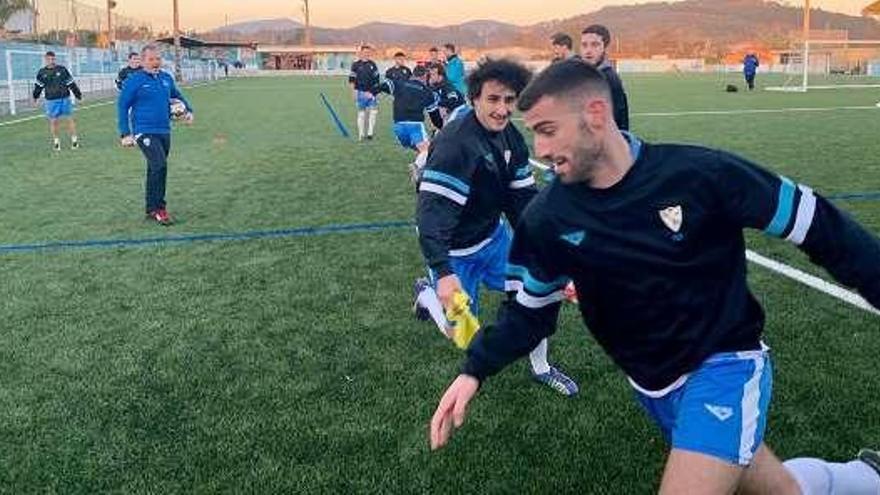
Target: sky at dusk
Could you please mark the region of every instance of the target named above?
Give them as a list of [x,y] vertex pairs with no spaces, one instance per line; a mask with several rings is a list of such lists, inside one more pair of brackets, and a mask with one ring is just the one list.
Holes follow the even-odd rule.
[[[348,27],[368,22],[378,21],[439,26],[480,19],[489,19],[523,25],[591,12],[609,5],[635,4],[644,2],[629,0],[444,0],[435,7],[423,0],[311,0],[312,24],[323,27]],[[185,29],[205,29],[223,25],[228,18],[229,23],[270,18],[287,17],[302,20],[301,0],[180,0],[181,21]],[[157,28],[169,26],[171,21],[172,0],[117,0],[119,14],[149,21]],[[871,0],[812,0],[813,7],[856,15]],[[80,0],[93,5],[102,5],[101,0]],[[792,5],[803,5],[802,0],[783,2]]]

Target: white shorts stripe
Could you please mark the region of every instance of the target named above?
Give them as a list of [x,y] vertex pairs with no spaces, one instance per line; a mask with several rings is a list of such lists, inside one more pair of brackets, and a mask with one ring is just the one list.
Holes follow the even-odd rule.
[[420,184],[419,191],[431,192],[447,198],[456,203],[462,206],[466,205],[467,198],[463,195],[453,190],[434,183],[427,182],[423,180]]
[[474,254],[479,251],[487,245],[492,242],[493,238],[491,236],[486,239],[475,245],[466,248],[450,250],[448,254],[453,257],[463,257],[468,256]]
[[741,404],[741,411],[742,423],[739,456],[740,465],[748,465],[751,461],[753,456],[752,451],[755,442],[760,413],[759,405],[761,392],[760,384],[765,364],[766,355],[762,353],[760,356],[750,356],[755,365],[755,370],[752,376],[745,384],[743,388],[743,396]]
[[791,232],[785,239],[797,245],[801,245],[810,229],[815,214],[816,204],[816,198],[811,188],[802,185],[798,187],[802,192],[795,224]]
[[534,176],[529,175],[529,177],[522,179],[510,182],[508,186],[512,189],[519,189],[528,187],[534,185],[535,181]]

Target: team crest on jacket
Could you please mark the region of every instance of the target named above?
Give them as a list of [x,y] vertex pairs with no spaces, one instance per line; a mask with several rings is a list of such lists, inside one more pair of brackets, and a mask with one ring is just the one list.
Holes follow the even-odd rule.
[[680,205],[676,205],[659,210],[659,215],[664,225],[675,233],[679,232],[683,223],[683,210]]
[[504,151],[504,157],[506,164],[510,164],[512,153],[510,149]]

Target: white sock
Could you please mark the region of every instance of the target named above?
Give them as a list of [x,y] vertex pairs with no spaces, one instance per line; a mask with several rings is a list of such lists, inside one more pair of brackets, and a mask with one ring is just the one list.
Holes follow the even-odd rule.
[[368,133],[367,131],[368,136],[373,136],[377,117],[378,111],[377,109],[370,109],[369,114]]
[[542,374],[550,371],[550,367],[547,359],[548,347],[547,339],[543,339],[529,354],[529,358],[531,365],[533,374]]
[[880,491],[880,475],[864,462],[856,460],[845,463],[833,463],[814,458],[797,458],[783,462],[785,467],[795,479],[799,486],[803,495],[877,495]]
[[362,139],[364,136],[366,115],[366,111],[358,111],[357,116],[358,139]]
[[72,143],[76,143],[78,140],[78,136],[74,135],[71,136],[71,141]]
[[427,151],[423,151],[418,153],[415,159],[415,165],[420,169],[424,168],[426,164],[428,153]]
[[444,337],[448,337],[446,329],[449,325],[446,319],[443,307],[435,291],[432,287],[427,287],[420,292],[416,302],[421,307],[427,309],[431,317]]

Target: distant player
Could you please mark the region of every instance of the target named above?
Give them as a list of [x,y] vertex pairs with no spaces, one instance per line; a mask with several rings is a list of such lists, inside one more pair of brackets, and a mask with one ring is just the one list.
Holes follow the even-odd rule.
[[583,60],[596,67],[608,80],[611,91],[615,122],[620,130],[629,130],[629,118],[628,99],[621,80],[607,57],[607,51],[610,45],[611,37],[609,30],[604,25],[594,24],[584,29],[581,36],[581,56]]
[[73,106],[70,98],[71,92],[78,100],[82,100],[82,93],[67,68],[62,65],[56,64],[56,56],[54,52],[48,50],[44,56],[45,66],[38,71],[32,96],[35,104],[43,93],[45,98],[44,110],[49,122],[53,151],[61,151],[61,142],[58,135],[60,120],[66,119],[68,123],[68,130],[71,141],[71,149],[79,149],[79,142],[76,130],[76,123],[73,117]]
[[[529,162],[529,150],[523,137],[511,120],[516,99],[531,77],[531,72],[521,64],[507,60],[489,60],[481,62],[468,78],[469,97],[475,110],[446,125],[432,144],[419,187],[417,222],[422,252],[429,268],[430,284],[421,279],[415,285],[417,313],[420,317],[437,314],[437,304],[448,309],[453,305],[456,294],[462,292],[470,298],[472,314],[479,315],[479,285],[498,291],[505,291],[504,281],[511,238],[510,225],[515,225],[526,206],[538,192]],[[577,383],[547,362],[547,341],[533,343],[530,358],[532,378],[566,396],[578,393]]]
[[141,65],[140,54],[136,52],[131,52],[128,56],[128,64],[120,70],[115,81],[118,90],[121,91],[125,80],[134,72],[141,70]]
[[430,86],[436,93],[439,99],[439,106],[442,114],[445,121],[452,112],[459,107],[466,104],[466,95],[458,90],[450,83],[446,79],[445,74],[445,70],[443,66],[432,66],[429,70],[429,82]]
[[440,59],[440,53],[439,49],[435,46],[430,48],[428,54],[429,52],[429,59],[425,62],[425,66],[429,68],[433,66],[441,66],[445,65],[444,61]]
[[457,54],[455,45],[447,42],[444,46],[444,53],[446,57],[445,68],[446,78],[448,82],[462,94],[467,94],[467,87],[465,81],[465,71],[464,64],[459,55]]
[[122,146],[129,147],[138,146],[146,159],[147,165],[145,195],[146,218],[164,226],[171,225],[173,221],[166,208],[167,161],[171,144],[171,131],[170,114],[172,99],[179,100],[185,107],[183,121],[189,124],[193,121],[192,107],[178,89],[171,75],[161,70],[162,60],[158,48],[148,44],[141,52],[143,69],[130,74],[124,84],[117,103],[118,126]]
[[394,56],[395,65],[386,70],[385,77],[386,79],[396,81],[402,80],[404,81],[409,80],[412,76],[412,71],[406,64],[406,55],[402,52],[396,52]]
[[384,92],[394,96],[393,109],[393,131],[401,146],[417,151],[417,155],[411,171],[415,183],[421,168],[424,167],[430,142],[424,123],[426,112],[429,116],[433,124],[439,128],[444,125],[438,107],[439,97],[428,85],[427,68],[420,66],[415,68],[411,79],[405,81],[388,79],[378,85],[373,89],[373,93]]
[[553,55],[553,62],[556,62],[573,58],[581,58],[573,50],[573,42],[572,37],[565,33],[556,33],[551,38],[551,48]]
[[[870,304],[880,309],[880,240],[811,188],[776,174],[731,153],[697,146],[648,143],[618,129],[613,118],[610,87],[594,67],[573,60],[548,66],[524,91],[518,104],[527,127],[534,131],[534,153],[557,167],[558,179],[538,194],[518,220],[505,284],[510,294],[495,325],[479,332],[471,343],[461,373],[443,396],[431,422],[431,448],[444,446],[454,426],[462,426],[468,405],[485,379],[523,355],[556,329],[564,283],[572,278],[580,291],[580,316],[597,342],[625,374],[635,397],[670,446],[658,493],[662,494],[868,495],[880,493],[880,455],[864,448],[855,459],[841,464],[808,457],[781,462],[764,442],[773,386],[771,353],[761,340],[766,316],[748,287],[744,229],[758,229],[770,236],[790,241],[839,281],[858,290]],[[863,331],[880,330],[875,320],[864,322]]]
[[757,70],[759,66],[759,59],[755,53],[749,53],[744,57],[743,64],[744,77],[750,91],[754,90]]
[[359,50],[358,59],[352,65],[348,81],[351,88],[357,109],[357,117],[358,139],[360,141],[373,139],[378,112],[378,98],[370,91],[380,83],[380,72],[375,62],[371,60],[372,47],[368,45],[362,45]]

